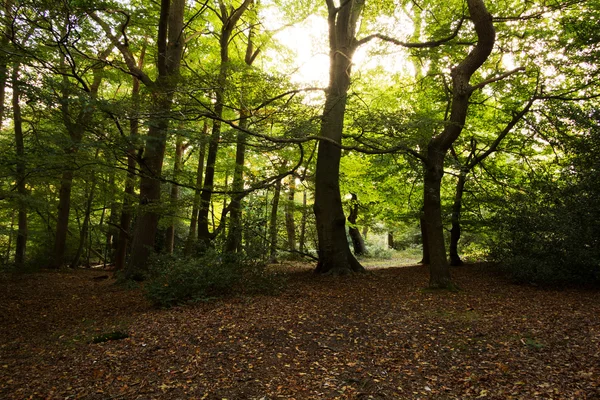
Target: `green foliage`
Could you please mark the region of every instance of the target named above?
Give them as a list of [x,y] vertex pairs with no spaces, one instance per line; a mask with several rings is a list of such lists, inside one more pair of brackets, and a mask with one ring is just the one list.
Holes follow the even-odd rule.
[[571,155],[571,159],[564,167],[560,176],[556,178],[533,182],[528,192],[514,195],[506,201],[504,209],[495,217],[495,223],[498,234],[492,249],[492,257],[501,263],[517,280],[540,282],[600,282],[600,229],[597,222],[600,218],[600,208],[597,201],[600,196],[600,161],[597,156],[600,145],[600,128],[598,116],[574,110],[564,110],[571,113],[570,118],[581,127],[587,127],[585,134],[579,137],[574,137],[566,149]]
[[387,247],[388,246],[383,246],[376,244],[366,243],[367,253],[361,256],[361,258],[382,259],[392,259],[394,254],[394,250]]
[[145,286],[145,292],[147,297],[155,306],[168,307],[179,304],[202,301],[215,298],[239,294],[273,294],[282,289],[282,281],[279,275],[267,269],[265,264],[256,261],[242,255],[221,253],[211,250],[201,257],[193,258],[181,258],[169,255],[158,256],[153,260],[150,278]]

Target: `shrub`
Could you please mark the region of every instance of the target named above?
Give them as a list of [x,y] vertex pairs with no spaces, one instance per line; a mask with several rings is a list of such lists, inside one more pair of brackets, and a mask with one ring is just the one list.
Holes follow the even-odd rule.
[[182,258],[175,256],[158,256],[152,262],[150,277],[145,286],[145,292],[148,299],[156,306],[167,307],[188,302],[195,302],[237,294],[271,294],[279,291],[282,287],[282,280],[272,272],[267,270],[265,265],[237,254],[222,254],[215,251],[210,251],[201,257],[197,258]]

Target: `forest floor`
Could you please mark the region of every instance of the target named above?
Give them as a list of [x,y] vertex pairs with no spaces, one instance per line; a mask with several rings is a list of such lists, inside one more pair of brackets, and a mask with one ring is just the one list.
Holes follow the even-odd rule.
[[[281,295],[233,298],[163,310],[151,308],[139,289],[117,286],[106,271],[86,270],[24,274],[0,274],[0,398],[5,399],[430,399],[600,399],[600,292],[586,289],[552,289],[510,284],[481,264],[454,268],[453,277],[463,290],[454,292],[424,290],[429,275],[423,266],[371,270],[366,274],[343,277],[321,277],[300,268],[290,272],[287,288]],[[128,338],[93,344],[92,338],[117,331],[128,333]]]

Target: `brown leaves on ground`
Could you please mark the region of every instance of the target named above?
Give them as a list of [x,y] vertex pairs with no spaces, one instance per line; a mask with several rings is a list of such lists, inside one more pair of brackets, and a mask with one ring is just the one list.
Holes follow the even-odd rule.
[[[165,310],[151,309],[137,290],[116,286],[112,279],[92,279],[107,273],[96,271],[79,271],[68,273],[46,273],[0,277],[0,398],[99,399],[409,399],[593,399],[600,398],[600,292],[580,289],[551,290],[509,284],[490,273],[484,266],[470,266],[453,269],[455,281],[462,287],[461,293],[423,291],[428,275],[424,267],[392,268],[349,277],[319,277],[305,271],[291,273],[288,290],[276,297],[237,298]],[[123,331],[129,334],[128,338],[93,344],[92,339],[98,335]]]

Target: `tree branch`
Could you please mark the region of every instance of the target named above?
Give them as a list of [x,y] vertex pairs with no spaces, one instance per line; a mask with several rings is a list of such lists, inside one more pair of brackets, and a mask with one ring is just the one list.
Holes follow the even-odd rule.
[[454,31],[448,37],[437,40],[419,43],[403,42],[391,37],[381,34],[373,34],[366,37],[357,41],[355,46],[358,47],[374,39],[379,39],[400,46],[407,48],[430,48],[437,47],[452,40],[456,38],[462,26],[464,21],[464,17],[462,17]]
[[502,74],[496,77],[490,78],[481,82],[477,85],[471,86],[471,91],[474,91],[482,88],[491,83],[499,81],[504,79],[518,72],[526,71],[525,67],[519,67],[512,70]]

